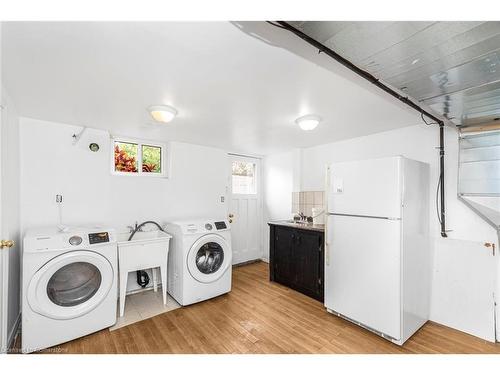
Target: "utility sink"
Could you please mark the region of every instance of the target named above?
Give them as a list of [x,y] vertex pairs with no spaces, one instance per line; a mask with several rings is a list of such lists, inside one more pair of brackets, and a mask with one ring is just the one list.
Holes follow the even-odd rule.
[[163,298],[164,305],[167,301],[167,295],[166,291],[167,285],[167,274],[168,262],[169,242],[172,236],[160,230],[154,230],[156,231],[136,232],[131,241],[127,241],[132,233],[119,233],[117,237],[118,241],[118,253],[120,289],[120,317],[124,315],[126,291],[127,287],[128,273],[134,271],[151,269],[153,276],[153,288],[156,293],[158,284],[157,277],[157,268],[160,268]]
[[134,236],[131,241],[127,241],[131,233],[119,233],[117,237],[119,246],[125,246],[142,245],[167,241],[173,237],[167,233],[157,230],[153,231],[141,232],[136,232]]

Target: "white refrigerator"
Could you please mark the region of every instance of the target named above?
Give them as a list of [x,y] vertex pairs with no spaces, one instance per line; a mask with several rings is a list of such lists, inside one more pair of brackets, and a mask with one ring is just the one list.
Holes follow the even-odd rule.
[[430,270],[431,266],[429,236],[429,168],[428,164],[398,156],[368,160],[334,163],[327,167],[327,209],[325,267],[325,305],[328,311],[353,322],[397,344],[401,345],[428,320],[430,293]]

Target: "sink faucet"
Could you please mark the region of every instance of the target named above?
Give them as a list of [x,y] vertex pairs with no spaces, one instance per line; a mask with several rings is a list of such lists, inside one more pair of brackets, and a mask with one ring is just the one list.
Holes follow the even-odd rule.
[[130,233],[137,232],[142,232],[143,230],[141,226],[139,226],[137,220],[133,226],[127,226],[127,229],[128,227]]
[[127,227],[131,229],[131,233],[128,239],[129,242],[132,239],[136,232],[143,232],[142,227],[147,224],[152,224],[156,226],[159,230],[165,232],[165,231],[157,222],[153,221],[146,221],[138,225],[137,221],[136,220],[135,227],[129,226]]
[[301,212],[297,213],[299,214],[295,214],[293,220],[296,222],[302,222],[307,221],[307,215],[306,215]]

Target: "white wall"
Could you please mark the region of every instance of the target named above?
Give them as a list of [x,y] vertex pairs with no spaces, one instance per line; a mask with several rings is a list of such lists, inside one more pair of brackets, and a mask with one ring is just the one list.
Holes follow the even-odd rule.
[[263,259],[269,260],[269,230],[267,222],[273,220],[289,219],[291,215],[292,201],[292,195],[291,193],[294,188],[294,173],[295,151],[267,156],[263,160],[263,172],[264,190],[263,195],[264,203],[263,252]]
[[1,221],[2,225],[0,236],[4,239],[12,239],[16,245],[8,250],[8,298],[6,302],[8,307],[7,318],[7,336],[8,344],[12,344],[20,313],[20,246],[21,242],[20,231],[20,222],[19,207],[20,201],[19,186],[20,182],[19,141],[19,134],[18,117],[14,104],[5,89],[2,86],[1,105],[3,106],[1,120],[1,150],[2,154],[1,159],[2,164],[1,169],[1,184],[2,216]]
[[[191,217],[226,217],[226,205],[220,202],[220,197],[226,194],[228,156],[223,150],[174,142],[170,143],[171,171],[169,179],[123,177],[110,175],[109,136],[107,132],[89,129],[76,147],[72,145],[72,134],[81,131],[80,127],[30,119],[21,118],[21,228],[57,224],[58,218],[55,194],[64,194],[63,222],[70,225],[92,223],[121,227],[148,219],[160,221]],[[492,306],[486,306],[491,291],[480,288],[480,279],[491,269],[471,268],[470,263],[481,249],[480,244],[486,242],[497,242],[497,233],[456,198],[457,150],[457,134],[453,129],[446,129],[446,187],[448,228],[452,230],[449,234],[452,239],[474,243],[472,247],[463,246],[459,254],[450,246],[445,246],[440,238],[433,199],[429,203],[431,207],[431,232],[435,240],[435,255],[431,320],[489,339],[494,328],[486,318]],[[383,133],[270,156],[263,159],[264,186],[264,221],[290,218],[291,209],[291,193],[300,181],[301,190],[324,190],[324,166],[333,161],[362,159],[399,154],[431,164],[431,192],[435,191],[438,169],[438,127],[413,126]],[[268,257],[268,227],[264,223],[264,258]],[[99,143],[102,149],[97,153],[90,152],[87,147],[90,141]],[[457,281],[457,276],[467,274],[466,278]]]
[[[81,127],[25,118],[21,118],[21,206],[22,228],[58,225],[58,210],[55,201],[55,194],[63,194],[63,224],[68,225],[78,225],[93,224],[108,225],[121,230],[137,221],[154,220],[160,222],[190,218],[225,218],[227,214],[226,203],[221,203],[220,197],[226,194],[228,164],[226,152],[219,149],[174,142],[168,143],[171,170],[168,178],[116,176],[110,173],[110,135],[105,131],[88,129],[75,147],[72,143],[72,135],[80,131]],[[100,144],[100,150],[96,153],[90,151],[88,146],[91,141]]]
[[[441,239],[437,218],[434,197],[438,175],[438,127],[432,126],[418,125],[349,140],[308,148],[302,150],[300,173],[302,190],[325,190],[325,166],[331,162],[363,159],[399,155],[429,163],[431,167],[431,193],[430,208],[431,234],[434,239],[434,257],[431,311],[431,319],[443,324],[490,340],[494,339],[493,306],[492,290],[496,287],[483,288],[491,280],[496,280],[495,270],[498,257],[491,257],[488,265],[481,259],[488,250],[481,245],[486,242],[498,242],[496,231],[481,219],[456,198],[457,165],[458,151],[457,133],[454,129],[446,128],[446,174],[445,179],[446,191],[447,228],[451,230],[449,237],[463,242],[460,253],[455,251],[453,246],[448,246],[445,239]],[[289,199],[291,189],[281,191],[281,195]],[[474,269],[470,264],[485,266]],[[276,191],[267,194],[278,195]],[[273,186],[268,186],[268,190],[273,190]]]

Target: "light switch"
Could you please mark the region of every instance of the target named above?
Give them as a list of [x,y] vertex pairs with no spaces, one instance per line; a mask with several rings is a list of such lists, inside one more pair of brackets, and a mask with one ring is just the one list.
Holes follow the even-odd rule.
[[335,178],[334,176],[332,187],[332,192],[335,194],[342,194],[344,190],[343,183],[343,179],[341,178]]

